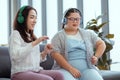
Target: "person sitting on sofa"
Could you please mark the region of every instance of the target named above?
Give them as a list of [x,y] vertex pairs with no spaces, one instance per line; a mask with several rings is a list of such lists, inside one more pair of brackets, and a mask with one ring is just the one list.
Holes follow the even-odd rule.
[[[80,29],[81,12],[76,8],[71,8],[67,10],[66,11],[63,18],[63,24],[62,28],[64,28],[56,34],[55,35],[52,40],[51,42],[54,47],[54,49],[55,53],[50,55],[55,59],[55,62],[52,69],[57,69],[61,71],[64,74],[65,80],[103,80],[102,76],[100,75],[94,65],[97,63],[98,59],[99,58],[101,57],[106,47],[106,46],[103,40],[96,35],[92,30],[85,30],[81,28]],[[96,49],[95,53],[94,50],[94,49]]]
[[41,67],[40,66],[40,61],[44,61],[47,54],[51,52],[51,44],[47,44],[45,47],[44,51],[40,53],[39,48],[39,43],[48,39],[48,37],[46,36],[44,36],[37,38],[36,37],[33,32],[34,32],[34,27],[36,23],[37,15],[36,9],[30,6],[25,6],[21,7],[16,15],[16,17],[14,21],[14,29],[10,37],[9,42],[9,48],[11,63],[11,80],[64,80],[64,78],[62,74],[57,70],[45,70]]

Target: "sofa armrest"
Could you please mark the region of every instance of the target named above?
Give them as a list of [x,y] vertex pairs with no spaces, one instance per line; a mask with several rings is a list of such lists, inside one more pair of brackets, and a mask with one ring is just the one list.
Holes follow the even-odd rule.
[[120,80],[120,71],[116,71],[104,70],[100,70],[101,75],[103,76],[104,80]]
[[8,47],[0,46],[0,79],[1,77],[5,78],[3,77],[10,78],[11,68],[10,55],[9,57]]

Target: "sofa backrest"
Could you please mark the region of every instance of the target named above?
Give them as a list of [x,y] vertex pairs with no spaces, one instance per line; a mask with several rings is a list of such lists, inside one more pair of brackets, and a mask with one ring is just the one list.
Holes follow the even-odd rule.
[[8,47],[0,46],[0,78],[3,77],[9,78],[10,76],[10,72],[11,64],[8,50]]
[[[54,62],[54,60],[52,59],[50,55],[48,55],[47,58],[48,59],[44,62],[40,63],[41,66],[46,70],[47,70],[51,69]],[[41,53],[44,49],[45,44],[40,44],[40,51]]]
[[[9,54],[8,47],[0,46],[0,78],[10,78],[11,68],[10,55]],[[48,70],[52,68],[53,62],[53,60],[48,54],[47,59],[45,62],[40,63],[40,64],[44,69]],[[40,52],[44,50],[44,46],[46,46],[44,44],[40,44]]]

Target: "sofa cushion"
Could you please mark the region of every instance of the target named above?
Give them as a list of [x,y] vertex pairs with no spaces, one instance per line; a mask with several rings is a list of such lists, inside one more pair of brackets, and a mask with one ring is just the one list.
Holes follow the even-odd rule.
[[0,78],[0,80],[12,80],[9,78]]

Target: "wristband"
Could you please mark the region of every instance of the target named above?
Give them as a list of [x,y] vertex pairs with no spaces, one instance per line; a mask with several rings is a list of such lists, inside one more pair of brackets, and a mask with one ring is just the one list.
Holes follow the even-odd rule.
[[98,60],[100,58],[96,56],[95,56]]

